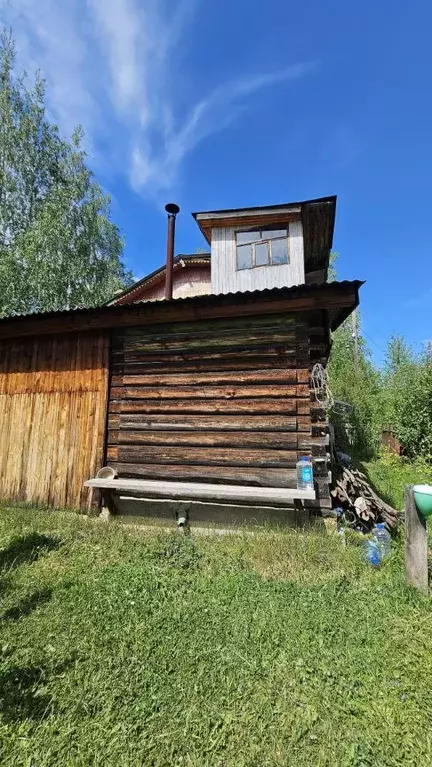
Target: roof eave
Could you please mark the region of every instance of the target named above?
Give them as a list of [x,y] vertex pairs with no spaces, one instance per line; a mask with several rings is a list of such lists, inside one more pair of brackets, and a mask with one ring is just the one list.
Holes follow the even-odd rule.
[[[123,302],[124,299],[131,296],[135,293],[152,284],[160,278],[162,278],[167,266],[163,265],[149,274],[139,280],[120,293],[116,295],[103,304],[103,306],[113,306]],[[210,254],[204,253],[202,254],[179,254],[174,258],[173,265],[175,267],[182,264],[186,267],[210,263]]]
[[329,323],[332,330],[358,305],[358,293],[363,281],[343,281],[311,286],[303,285],[290,288],[279,288],[232,294],[208,295],[151,302],[132,303],[86,309],[17,316],[0,320],[0,339],[89,331],[163,323],[206,320],[232,316],[242,316],[323,309],[329,312]]

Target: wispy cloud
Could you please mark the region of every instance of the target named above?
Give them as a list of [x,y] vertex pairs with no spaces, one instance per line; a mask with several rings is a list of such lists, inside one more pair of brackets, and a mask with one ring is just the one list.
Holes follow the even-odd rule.
[[214,133],[223,130],[247,108],[250,95],[275,84],[304,77],[312,68],[312,63],[298,63],[275,72],[255,73],[222,83],[208,94],[200,95],[188,105],[178,98],[178,74],[176,70],[180,45],[187,39],[188,27],[199,0],[179,0],[174,8],[163,0],[70,0],[66,3],[50,0],[0,0],[1,22],[12,26],[17,41],[19,61],[31,71],[39,67],[47,80],[47,94],[50,111],[64,132],[70,133],[76,122],[83,125],[98,158],[104,157],[111,168],[125,170],[134,189],[145,193],[150,189],[167,189],[175,182],[184,159],[202,141]]

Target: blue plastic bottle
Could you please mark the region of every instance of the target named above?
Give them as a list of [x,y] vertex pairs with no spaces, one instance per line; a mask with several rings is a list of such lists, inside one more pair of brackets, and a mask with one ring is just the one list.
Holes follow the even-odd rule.
[[312,462],[309,457],[304,456],[298,461],[296,465],[297,475],[297,488],[304,490],[314,490],[313,470],[313,466]]
[[364,549],[366,561],[374,567],[380,566],[382,560],[381,553],[380,549],[376,540],[374,539],[367,539],[364,543]]
[[377,523],[372,531],[373,539],[367,539],[364,544],[364,548],[366,560],[373,566],[375,567],[380,565],[383,559],[389,555],[391,548],[391,538],[390,534],[386,528],[384,523]]
[[381,555],[382,559],[389,555],[391,548],[391,536],[386,528],[384,523],[377,523],[373,529],[372,534],[377,543],[380,550]]

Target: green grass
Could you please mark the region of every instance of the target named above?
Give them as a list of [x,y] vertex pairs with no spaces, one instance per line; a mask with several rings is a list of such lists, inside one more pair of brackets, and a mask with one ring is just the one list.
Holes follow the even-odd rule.
[[392,505],[395,509],[402,510],[404,503],[404,488],[406,484],[422,484],[427,483],[432,484],[432,464],[420,460],[412,462],[394,455],[388,454],[375,461],[363,465],[370,481],[382,498]]
[[432,652],[432,605],[430,600],[404,587],[402,553],[398,543],[383,568],[375,571],[363,563],[359,546],[342,547],[338,537],[319,533],[265,531],[254,535],[181,538],[176,534],[147,534],[67,514],[7,509],[0,514],[1,611],[0,616],[0,764],[22,767],[139,767],[325,767],[429,766],[432,762],[431,699]]

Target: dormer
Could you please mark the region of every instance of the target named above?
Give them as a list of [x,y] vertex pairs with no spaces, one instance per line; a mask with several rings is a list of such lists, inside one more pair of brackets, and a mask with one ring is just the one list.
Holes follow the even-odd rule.
[[327,280],[329,257],[332,244],[335,215],[336,197],[329,197],[310,201],[272,206],[203,212],[197,212],[194,216],[204,236],[211,247],[211,292],[215,294],[241,292],[314,283],[321,284]]

